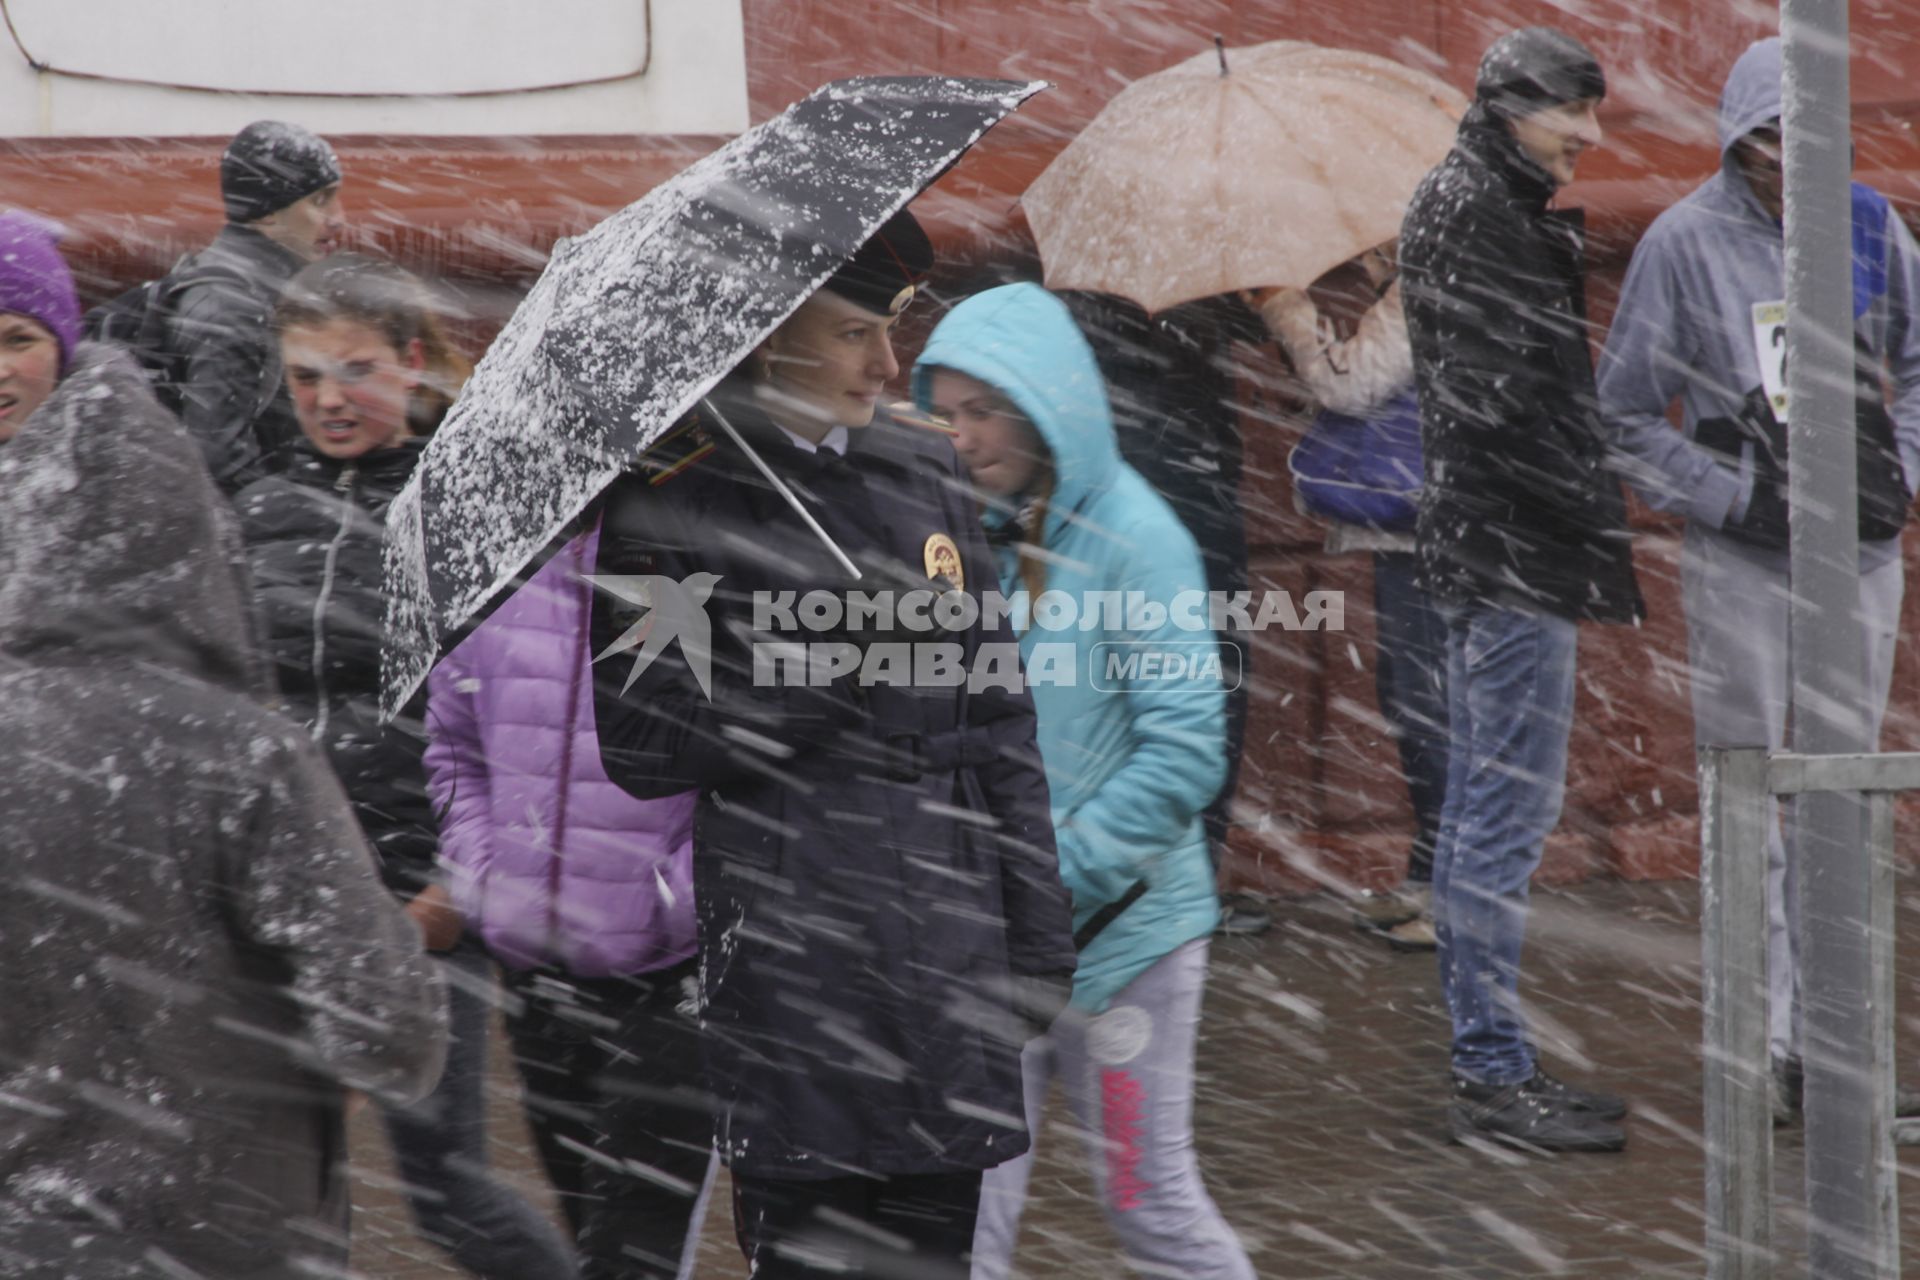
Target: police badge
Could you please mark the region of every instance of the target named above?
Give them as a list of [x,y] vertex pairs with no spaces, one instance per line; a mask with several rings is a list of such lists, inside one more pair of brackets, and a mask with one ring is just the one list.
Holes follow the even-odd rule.
[[965,590],[964,570],[957,545],[951,537],[944,533],[934,533],[927,538],[923,550],[925,571],[930,579],[946,578],[954,590]]

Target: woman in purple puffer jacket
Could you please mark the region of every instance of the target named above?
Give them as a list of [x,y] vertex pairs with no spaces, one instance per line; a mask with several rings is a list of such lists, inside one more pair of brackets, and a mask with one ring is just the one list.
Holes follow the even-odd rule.
[[697,1029],[696,931],[690,869],[694,793],[638,801],[610,782],[602,770],[594,720],[588,629],[598,522],[566,544],[436,668],[429,681],[427,770],[434,803],[443,812],[440,851],[456,905],[501,965],[515,1004],[507,1021],[525,1084],[528,1113],[543,1159],[577,1239],[586,1280],[689,1277],[713,1171],[710,1113],[702,1097]]

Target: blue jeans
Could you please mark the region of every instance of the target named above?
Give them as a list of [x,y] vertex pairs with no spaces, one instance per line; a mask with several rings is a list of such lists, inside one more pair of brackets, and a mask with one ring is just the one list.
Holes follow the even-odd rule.
[[441,957],[448,985],[450,1035],[445,1072],[432,1093],[412,1106],[385,1109],[384,1117],[409,1202],[422,1235],[448,1252],[461,1268],[483,1280],[570,1280],[579,1273],[570,1246],[551,1222],[524,1198],[489,1174],[485,1130],[485,1082],[491,964],[482,950],[465,943]]
[[1372,557],[1376,635],[1376,693],[1379,710],[1393,732],[1415,820],[1415,832],[1406,879],[1415,884],[1430,881],[1448,780],[1447,624],[1433,598],[1419,585],[1417,557],[1411,552],[1375,552]]
[[1517,992],[1531,878],[1562,809],[1574,690],[1577,626],[1566,619],[1481,603],[1444,608],[1448,622],[1450,769],[1434,876],[1434,910],[1441,981],[1453,1023],[1452,1065],[1456,1074],[1478,1082],[1502,1086],[1528,1079],[1535,1069],[1535,1055],[1518,1008]]

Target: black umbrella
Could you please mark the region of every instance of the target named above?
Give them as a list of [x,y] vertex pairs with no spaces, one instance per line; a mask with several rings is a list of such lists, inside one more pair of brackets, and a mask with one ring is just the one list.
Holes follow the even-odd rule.
[[388,515],[386,534],[387,615],[382,704],[390,715],[413,695],[437,657],[589,502],[737,365],[893,215],[1043,84],[939,77],[866,77],[830,83],[578,237],[557,244],[545,271],[493,343]]

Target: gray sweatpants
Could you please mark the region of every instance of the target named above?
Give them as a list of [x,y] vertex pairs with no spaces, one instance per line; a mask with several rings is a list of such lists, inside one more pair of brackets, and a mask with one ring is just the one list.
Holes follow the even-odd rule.
[[[1682,549],[1682,592],[1687,624],[1696,745],[1782,747],[1789,724],[1789,592],[1784,554],[1761,561],[1721,535],[1690,525]],[[1798,914],[1797,846],[1793,806],[1787,805],[1785,838],[1778,820],[1769,825],[1769,950],[1770,1048],[1775,1058],[1799,1054],[1800,1028],[1798,949],[1791,922]],[[1869,749],[1877,745],[1889,694],[1904,584],[1903,562],[1898,557],[1861,575],[1860,615],[1865,686],[1852,703],[1864,721]]]
[[[1189,1277],[1193,1280],[1252,1280],[1254,1273],[1245,1253],[1204,1188],[1193,1149],[1192,1118],[1195,1049],[1209,942],[1201,937],[1180,946],[1128,983],[1105,1012],[1093,1016],[1070,1008],[1044,1037],[1030,1042],[1022,1057],[1026,1118],[1037,1148],[1042,1109],[1050,1081],[1057,1073],[1085,1142],[1099,1200],[1129,1262],[1141,1275]],[[1034,1157],[1033,1151],[986,1172],[974,1241],[972,1280],[1004,1280],[1008,1276]]]

